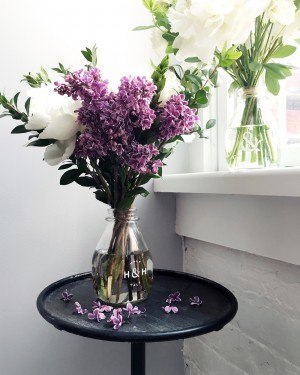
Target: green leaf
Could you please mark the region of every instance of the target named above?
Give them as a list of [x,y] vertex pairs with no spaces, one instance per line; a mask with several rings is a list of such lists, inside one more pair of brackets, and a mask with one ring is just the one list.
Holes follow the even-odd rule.
[[55,142],[57,140],[43,139],[38,139],[34,141],[33,141],[28,144],[27,143],[27,148],[28,146],[45,147]]
[[19,92],[14,96],[13,101],[15,105],[15,107],[17,107],[18,99],[18,98],[20,94],[20,92]]
[[259,63],[255,61],[254,61],[250,63],[249,66],[250,71],[255,72],[259,70],[260,68],[261,70],[262,65]]
[[207,104],[208,102],[207,92],[204,90],[199,90],[196,94],[195,99],[197,103],[198,104]]
[[29,132],[31,131],[27,129],[26,130],[25,125],[20,125],[16,127],[11,131],[11,134],[17,134]]
[[144,197],[146,197],[150,194],[146,189],[142,187],[137,187],[139,188],[136,188],[129,192],[129,196],[131,197],[133,196],[140,195]]
[[202,62],[201,61],[198,57],[190,57],[186,59],[185,58],[185,62],[192,63]]
[[147,30],[155,27],[155,25],[151,25],[147,26],[139,26],[134,28],[133,31],[136,31]]
[[81,52],[83,56],[84,56],[87,61],[92,62],[92,55],[88,52],[84,50],[81,51]]
[[300,0],[295,0],[294,3],[298,11],[299,9],[300,11]]
[[279,93],[280,89],[280,85],[277,78],[273,75],[267,70],[265,74],[265,81],[267,88],[272,94],[276,96]]
[[106,204],[108,204],[108,199],[106,193],[100,190],[98,190],[94,192],[96,199]]
[[153,7],[154,4],[154,0],[142,0],[143,4],[147,9],[151,11]]
[[65,163],[67,164],[62,164],[58,169],[58,170],[62,170],[67,169],[73,166],[75,164],[71,163]]
[[178,35],[178,33],[165,32],[167,33],[163,33],[162,36],[171,46]]
[[28,116],[29,114],[30,106],[31,98],[28,98],[25,103],[25,109]]
[[77,180],[80,175],[81,175],[81,171],[80,171],[77,169],[71,169],[66,172],[61,176],[60,183],[62,185],[67,185]]
[[93,187],[95,186],[95,182],[93,178],[86,176],[82,177],[78,177],[75,182],[82,186],[87,187]]
[[208,130],[212,128],[216,125],[216,119],[211,119],[207,121],[205,129],[206,128]]
[[278,79],[276,80],[284,79],[292,75],[291,70],[286,65],[274,63],[267,63],[269,64],[264,64],[264,67],[269,76],[274,76],[272,77]]
[[284,45],[282,46],[281,46],[273,53],[271,57],[274,58],[283,58],[287,57],[291,55],[296,51],[296,47],[291,45]]

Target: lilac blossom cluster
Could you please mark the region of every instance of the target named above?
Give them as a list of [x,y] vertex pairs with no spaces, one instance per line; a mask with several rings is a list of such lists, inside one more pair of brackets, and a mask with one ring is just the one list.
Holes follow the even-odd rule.
[[172,95],[163,108],[160,118],[163,125],[160,129],[158,136],[160,140],[165,141],[170,139],[178,135],[186,134],[192,132],[195,126],[196,121],[198,120],[198,116],[196,114],[196,109],[192,109],[188,106],[188,102],[184,98],[184,94],[178,95]]
[[[68,74],[62,84],[56,83],[56,91],[62,95],[67,95],[75,100],[81,100],[82,105],[78,111],[78,123],[85,127],[77,139],[75,150],[76,157],[93,159],[98,158],[112,157],[122,165],[128,166],[138,173],[158,173],[158,168],[162,166],[162,162],[159,158],[159,149],[157,145],[167,141],[177,135],[191,132],[198,118],[185,100],[183,95],[173,95],[164,107],[157,106],[153,110],[151,103],[157,89],[153,82],[145,77],[122,77],[118,91],[114,93],[109,91],[107,81],[102,80],[99,69],[94,68],[83,70]],[[150,145],[143,136],[144,132],[151,128],[154,123],[159,123],[159,127],[155,126],[156,132],[155,139]]]

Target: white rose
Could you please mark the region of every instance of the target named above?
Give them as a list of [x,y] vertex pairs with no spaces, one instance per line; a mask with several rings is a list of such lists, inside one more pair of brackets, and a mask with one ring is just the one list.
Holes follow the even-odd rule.
[[278,23],[283,26],[292,24],[294,22],[295,18],[296,7],[293,0],[272,0],[267,10],[267,15],[271,22],[274,23]]
[[164,104],[170,99],[171,95],[176,94],[177,94],[180,87],[180,82],[174,73],[169,70],[168,70],[166,74],[165,73],[166,82],[165,86],[160,95],[160,99],[162,103],[163,104]]
[[172,32],[178,32],[179,34],[174,43],[174,47],[179,49],[177,56],[179,60],[183,60],[189,57],[197,56],[204,62],[208,64],[212,62],[213,57],[216,46],[220,51],[226,42],[228,45],[244,43],[249,35],[255,24],[255,18],[264,12],[270,0],[178,0],[175,6],[170,8],[168,15],[171,25]]

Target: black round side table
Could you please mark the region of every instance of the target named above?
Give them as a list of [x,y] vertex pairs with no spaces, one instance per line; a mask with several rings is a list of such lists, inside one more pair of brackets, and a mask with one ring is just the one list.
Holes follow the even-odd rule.
[[[92,301],[96,299],[92,285],[90,272],[68,277],[51,284],[42,291],[37,300],[37,307],[41,315],[56,328],[78,335],[101,340],[124,342],[131,342],[131,375],[145,375],[145,342],[153,342],[177,340],[196,336],[222,329],[236,314],[238,306],[236,298],[228,289],[213,281],[186,273],[164,270],[154,270],[155,281],[149,299],[139,305],[147,310],[140,316],[132,315],[130,324],[124,324],[117,332],[104,320],[99,323],[95,321],[88,320],[87,316],[74,314],[75,309],[74,302],[78,301],[82,307],[91,310]],[[167,305],[166,300],[169,294],[180,291],[182,302],[173,303],[180,309],[177,314],[166,314],[162,308]],[[61,300],[62,292],[66,289],[75,296],[69,303]],[[188,298],[199,296],[203,303],[199,306],[190,306]]]

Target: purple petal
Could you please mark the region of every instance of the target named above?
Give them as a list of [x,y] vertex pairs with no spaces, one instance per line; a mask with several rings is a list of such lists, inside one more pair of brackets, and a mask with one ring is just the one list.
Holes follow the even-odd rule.
[[171,309],[171,307],[170,306],[166,306],[161,308],[165,310],[164,311],[167,313],[170,313]]
[[177,313],[178,312],[178,308],[176,306],[172,306],[171,309],[173,313]]
[[88,315],[88,319],[92,319],[91,320],[95,319],[95,315],[93,313],[89,313]]

